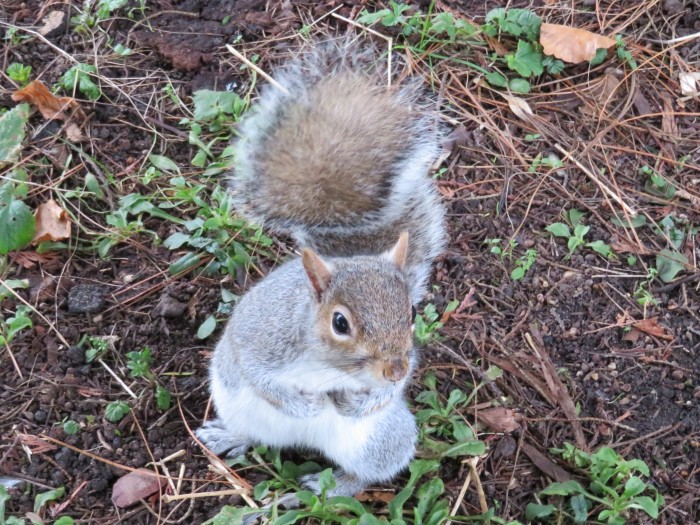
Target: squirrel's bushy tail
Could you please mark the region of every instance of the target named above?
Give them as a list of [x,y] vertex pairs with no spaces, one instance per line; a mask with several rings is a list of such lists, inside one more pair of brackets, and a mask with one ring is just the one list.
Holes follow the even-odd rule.
[[283,89],[270,85],[264,87],[256,106],[241,124],[232,186],[239,212],[253,221],[292,236],[303,246],[309,246],[328,256],[347,256],[379,253],[392,247],[403,230],[409,231],[408,267],[416,302],[422,297],[432,261],[443,249],[445,242],[444,212],[428,172],[439,153],[440,135],[435,120],[420,108],[418,102],[421,92],[415,81],[391,88],[386,88],[386,65],[375,62],[377,54],[372,47],[360,46],[345,39],[317,45],[272,75]]

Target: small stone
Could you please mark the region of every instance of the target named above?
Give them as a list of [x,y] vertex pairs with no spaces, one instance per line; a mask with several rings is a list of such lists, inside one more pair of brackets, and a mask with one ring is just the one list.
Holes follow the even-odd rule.
[[47,418],[47,413],[42,410],[38,410],[34,412],[33,417],[34,421],[38,423],[43,423],[45,422]]
[[674,380],[680,381],[684,379],[684,374],[682,370],[674,370],[671,375]]
[[608,365],[608,369],[612,370],[616,370],[616,363],[613,362]]
[[87,284],[83,285],[75,285],[70,290],[68,298],[68,310],[73,313],[93,313],[102,309],[105,303],[105,290],[104,286],[95,284]]
[[589,375],[590,379],[594,381],[598,381],[599,377],[599,374],[596,372],[594,372]]
[[619,402],[620,405],[626,405],[630,403],[630,398],[625,396]]
[[152,315],[156,317],[175,318],[182,316],[187,309],[187,304],[179,301],[171,296],[167,293],[164,293],[161,297],[159,302],[153,309]]
[[630,384],[623,384],[620,388],[623,392],[628,393],[632,390],[632,385]]
[[72,365],[81,365],[85,363],[85,351],[81,348],[77,346],[72,346],[67,350],[67,355],[69,360]]

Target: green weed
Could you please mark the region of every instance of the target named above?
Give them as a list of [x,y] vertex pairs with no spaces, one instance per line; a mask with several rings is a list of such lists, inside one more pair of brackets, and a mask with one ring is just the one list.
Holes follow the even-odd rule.
[[77,91],[86,96],[90,100],[95,101],[101,97],[102,93],[98,85],[91,79],[98,71],[95,66],[81,63],[72,67],[61,76],[58,82],[59,86],[65,90],[69,94],[74,95]]
[[573,208],[564,214],[565,219],[567,223],[558,222],[551,224],[544,229],[556,237],[566,238],[569,251],[568,258],[582,246],[588,247],[605,258],[612,258],[614,255],[610,246],[602,241],[598,240],[590,242],[585,242],[585,237],[590,230],[590,226],[583,225],[581,221],[586,214]]
[[[414,335],[417,342],[422,345],[426,344],[431,341],[441,339],[437,331],[444,325],[439,320],[440,316],[437,312],[435,305],[430,303],[425,306],[422,314],[415,316],[415,328]],[[446,307],[443,314],[448,314],[454,311],[459,305],[459,301],[451,301]]]
[[7,74],[10,78],[16,82],[22,87],[28,84],[31,74],[32,69],[31,66],[26,66],[20,63],[12,63],[7,69]]
[[17,308],[13,316],[9,317],[6,319],[0,318],[0,346],[9,346],[17,335],[22,331],[32,327],[33,325],[29,315],[32,310],[28,307],[20,304]]
[[[626,523],[631,510],[641,510],[655,520],[658,516],[660,507],[664,502],[663,497],[649,484],[644,482],[638,475],[649,477],[649,469],[643,461],[637,459],[625,460],[611,448],[603,447],[591,455],[567,443],[563,449],[552,449],[551,452],[559,455],[578,468],[583,470],[588,480],[588,490],[577,481],[553,483],[540,493],[540,497],[562,497],[568,502],[567,506],[544,505],[528,504],[526,511],[526,519],[532,520],[559,515],[572,519],[576,523],[589,523],[592,515],[596,519],[610,525],[622,525]],[[643,494],[651,493],[653,497]]]
[[116,423],[120,421],[129,413],[130,409],[129,405],[127,403],[120,401],[115,401],[108,403],[105,409],[105,418],[112,423]]

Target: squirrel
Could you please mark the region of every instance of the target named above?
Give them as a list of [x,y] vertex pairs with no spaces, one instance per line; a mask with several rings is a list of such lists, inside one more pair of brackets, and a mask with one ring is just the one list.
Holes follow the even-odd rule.
[[[345,41],[316,44],[276,71],[272,82],[262,90],[257,104],[240,123],[231,188],[237,212],[255,223],[292,237],[302,250],[301,257],[284,263],[251,288],[239,301],[213,353],[210,369],[210,390],[218,416],[197,430],[197,438],[216,455],[238,456],[254,445],[308,449],[319,452],[338,467],[334,472],[335,486],[327,496],[351,496],[374,484],[390,481],[413,460],[417,436],[416,422],[404,399],[404,390],[418,359],[413,343],[415,307],[425,295],[432,263],[447,243],[444,210],[429,171],[440,150],[441,134],[435,118],[420,108],[421,90],[416,80],[389,89],[374,47]],[[317,473],[300,479],[305,488],[321,493]]]

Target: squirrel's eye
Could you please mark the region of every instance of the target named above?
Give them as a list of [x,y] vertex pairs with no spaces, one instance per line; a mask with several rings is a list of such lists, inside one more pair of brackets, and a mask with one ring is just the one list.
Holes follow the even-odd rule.
[[350,332],[350,327],[349,323],[343,314],[339,312],[335,312],[333,315],[333,321],[332,323],[334,331],[339,335],[346,335]]
[[417,313],[416,307],[412,305],[411,310],[411,323],[413,323],[416,317]]

